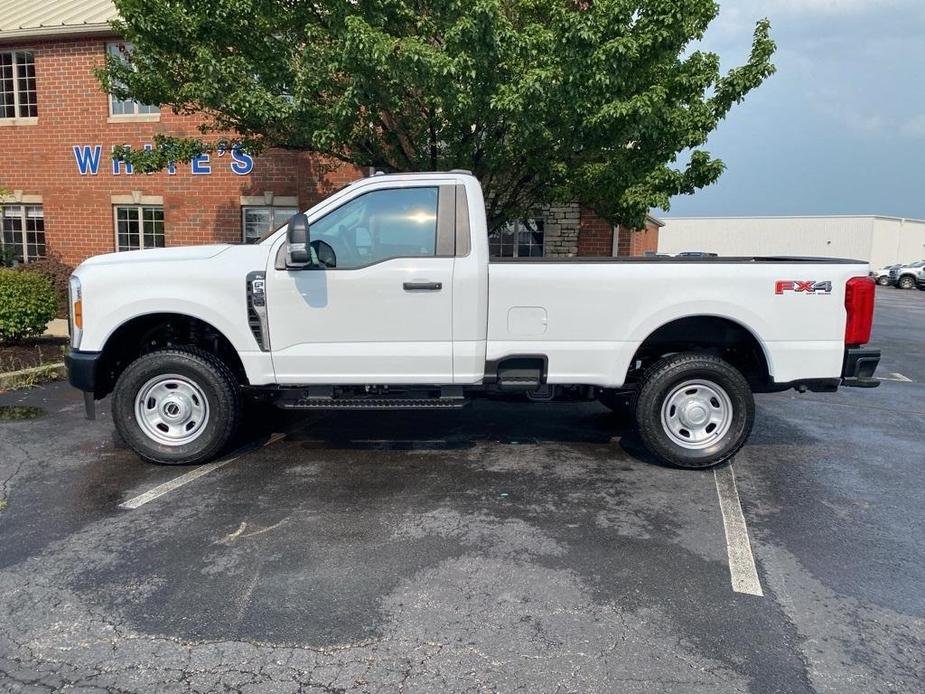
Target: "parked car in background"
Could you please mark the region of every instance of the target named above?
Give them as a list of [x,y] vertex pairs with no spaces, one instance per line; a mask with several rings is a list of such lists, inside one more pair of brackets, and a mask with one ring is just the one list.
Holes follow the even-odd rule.
[[878,270],[871,271],[870,275],[876,282],[879,286],[887,286],[891,284],[890,272],[894,269],[902,267],[902,263],[885,266]]
[[925,260],[921,260],[916,262],[900,266],[890,271],[890,277],[891,283],[902,289],[911,289],[920,284],[925,284]]
[[677,257],[718,257],[718,254],[713,252],[695,251],[689,251],[685,252],[681,252],[677,254]]

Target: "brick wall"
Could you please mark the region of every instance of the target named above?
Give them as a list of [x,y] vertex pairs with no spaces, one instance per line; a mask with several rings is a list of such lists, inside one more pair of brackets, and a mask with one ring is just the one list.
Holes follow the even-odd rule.
[[659,227],[649,221],[643,230],[635,230],[631,233],[630,240],[630,255],[639,256],[644,255],[648,252],[656,252],[658,248],[658,243]]
[[657,252],[658,242],[659,226],[648,219],[645,228],[637,230],[631,229],[621,225],[617,228],[618,239],[617,246],[617,256],[641,256],[649,252]]
[[590,209],[581,209],[581,228],[578,255],[585,256],[613,256],[613,230],[612,225],[596,215]]
[[[193,175],[190,164],[178,164],[174,176],[164,172],[127,175],[123,169],[114,176],[109,153],[114,145],[127,144],[138,148],[151,141],[154,134],[197,135],[199,120],[162,109],[159,122],[117,121],[109,115],[109,97],[101,90],[92,71],[104,63],[107,38],[79,38],[0,46],[0,50],[31,50],[35,57],[38,115],[36,124],[5,124],[0,127],[0,185],[24,196],[41,196],[44,210],[46,241],[50,251],[59,253],[67,262],[76,263],[91,255],[115,250],[112,196],[138,195],[163,197],[167,246],[211,242],[240,242],[242,235],[240,196],[263,196],[266,191],[276,196],[297,197],[301,209],[362,174],[358,169],[343,166],[325,174],[316,159],[301,153],[272,151],[255,158],[253,171],[240,177],[231,170],[232,155],[210,157],[211,175]],[[73,150],[73,145],[102,146],[98,174],[80,175]]]

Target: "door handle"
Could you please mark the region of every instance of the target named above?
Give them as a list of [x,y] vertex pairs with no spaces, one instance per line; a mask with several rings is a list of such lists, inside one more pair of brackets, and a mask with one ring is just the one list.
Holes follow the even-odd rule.
[[438,282],[403,282],[403,289],[406,291],[438,291],[442,289],[442,283]]

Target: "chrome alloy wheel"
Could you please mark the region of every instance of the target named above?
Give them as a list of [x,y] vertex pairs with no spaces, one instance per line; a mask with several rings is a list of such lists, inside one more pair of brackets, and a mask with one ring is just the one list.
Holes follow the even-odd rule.
[[733,419],[733,410],[731,401],[725,390],[715,383],[703,380],[688,380],[674,387],[663,402],[661,417],[664,430],[673,442],[687,449],[696,450],[707,448],[721,440],[729,430]]
[[149,380],[139,389],[135,402],[135,415],[137,423],[146,436],[160,444],[168,446],[182,446],[195,440],[205,431],[209,418],[209,403],[202,390],[195,382],[184,376],[173,374],[157,375]]

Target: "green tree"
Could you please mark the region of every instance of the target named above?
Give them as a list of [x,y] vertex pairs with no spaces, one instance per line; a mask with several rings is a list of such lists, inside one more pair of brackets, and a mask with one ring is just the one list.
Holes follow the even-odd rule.
[[540,204],[575,200],[614,222],[640,226],[649,207],[667,208],[671,196],[691,193],[718,180],[725,166],[700,148],[732,106],[771,75],[774,46],[766,19],[756,25],[751,53],[744,64],[722,74],[717,54],[695,49],[719,8],[714,0],[114,0],[122,18],[114,27],[134,47],[126,59],[111,58],[98,75],[105,88],[124,98],[165,105],[180,113],[201,113],[207,119],[200,138],[156,137],[152,152],[117,150],[139,170],[153,171],[219,147],[240,146],[255,154],[268,147],[313,151],[341,161],[395,171],[470,169],[482,181],[492,229]]

